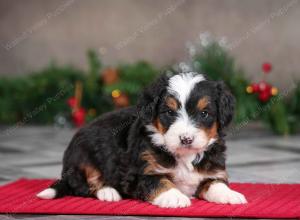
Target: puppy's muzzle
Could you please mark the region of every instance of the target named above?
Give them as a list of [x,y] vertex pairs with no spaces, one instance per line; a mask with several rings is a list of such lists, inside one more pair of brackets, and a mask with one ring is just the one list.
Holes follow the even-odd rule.
[[185,135],[180,135],[179,137],[181,144],[185,146],[189,146],[193,143],[194,139],[194,138],[193,136]]

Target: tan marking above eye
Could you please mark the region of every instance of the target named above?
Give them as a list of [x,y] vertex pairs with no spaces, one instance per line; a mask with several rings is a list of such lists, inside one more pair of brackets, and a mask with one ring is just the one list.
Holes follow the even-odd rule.
[[197,108],[202,111],[203,110],[208,106],[209,102],[209,98],[206,96],[205,96],[200,99],[199,100],[197,104]]
[[174,111],[176,111],[178,108],[178,103],[176,99],[172,97],[168,97],[166,100],[166,105],[171,109]]

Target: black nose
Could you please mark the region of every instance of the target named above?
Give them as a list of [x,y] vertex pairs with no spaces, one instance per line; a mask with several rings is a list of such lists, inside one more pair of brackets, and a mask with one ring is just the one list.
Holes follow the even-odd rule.
[[180,136],[180,138],[181,144],[185,145],[189,145],[192,144],[194,138],[190,136],[187,136],[183,135],[185,136]]

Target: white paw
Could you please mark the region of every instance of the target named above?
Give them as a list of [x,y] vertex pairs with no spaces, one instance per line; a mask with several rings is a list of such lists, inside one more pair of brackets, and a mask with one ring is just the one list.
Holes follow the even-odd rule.
[[173,188],[163,193],[162,193],[152,201],[152,204],[156,205],[163,208],[173,208],[186,207],[191,205],[191,202],[189,198],[178,190],[178,189]]
[[208,190],[203,196],[207,201],[212,202],[223,204],[243,204],[247,203],[247,201],[245,197],[241,193],[231,190],[228,186],[223,183],[215,183],[211,185]]
[[51,199],[55,198],[56,194],[56,190],[52,188],[48,188],[40,192],[36,195],[38,198],[45,199]]
[[99,200],[105,201],[114,202],[118,201],[122,199],[120,195],[117,190],[111,187],[107,187],[109,186],[105,187],[104,187],[97,191],[96,195]]

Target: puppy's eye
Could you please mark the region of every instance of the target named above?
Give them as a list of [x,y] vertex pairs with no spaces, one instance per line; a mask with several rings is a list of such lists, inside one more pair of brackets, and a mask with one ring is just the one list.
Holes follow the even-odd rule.
[[207,118],[209,114],[207,111],[201,111],[200,115],[201,115],[202,118]]
[[170,110],[169,109],[166,113],[169,115],[173,115],[174,113],[174,111]]
[[173,116],[174,115],[174,111],[170,110],[167,110],[162,113],[165,114],[169,116]]

